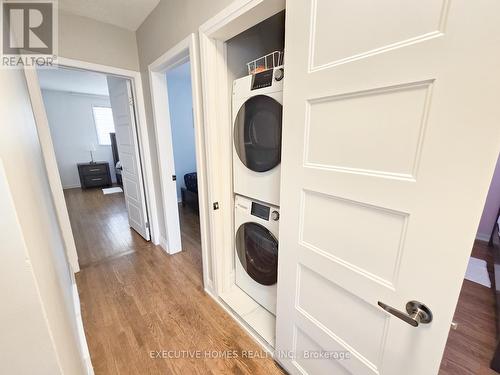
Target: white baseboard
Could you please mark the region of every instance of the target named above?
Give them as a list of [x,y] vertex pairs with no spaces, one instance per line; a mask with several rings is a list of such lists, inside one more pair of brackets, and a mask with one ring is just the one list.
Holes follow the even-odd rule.
[[477,233],[476,235],[476,239],[482,241],[489,242],[490,238],[490,234]]
[[274,358],[274,349],[244,321],[241,317],[224,302],[221,298],[217,297],[209,289],[205,288],[205,292],[214,300],[218,303],[223,310],[227,312],[246,333],[267,353]]
[[159,245],[162,249],[163,250],[168,254],[168,245],[167,241],[164,237],[160,236],[159,241]]
[[166,253],[170,255],[176,254],[182,251],[180,248],[179,250],[174,252],[170,252],[168,249],[168,244],[167,240],[164,237],[160,237],[159,241],[159,245],[162,249]]
[[63,188],[64,189],[81,188],[81,185],[79,184],[76,184],[72,185],[64,185]]
[[80,301],[77,287],[76,283],[73,283],[72,288],[73,297],[73,301],[75,312],[76,323],[78,332],[78,337],[80,342],[80,346],[82,357],[86,367],[87,375],[94,375],[94,372],[84,330],[83,322],[81,314]]

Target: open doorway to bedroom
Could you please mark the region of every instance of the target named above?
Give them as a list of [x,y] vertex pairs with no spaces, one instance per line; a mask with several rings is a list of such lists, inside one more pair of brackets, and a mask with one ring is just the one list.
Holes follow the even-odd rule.
[[173,156],[174,170],[172,178],[175,183],[181,240],[183,255],[198,265],[200,278],[202,274],[200,225],[199,216],[198,182],[195,135],[191,78],[191,65],[188,58],[165,72],[168,97],[168,101],[163,102],[168,108],[169,114]]
[[191,34],[155,60],[148,67],[156,137],[164,217],[160,238],[160,245],[169,254],[179,254],[180,258],[188,258],[190,262],[195,263],[200,271],[196,276],[202,278],[205,291],[212,291],[213,285],[211,248],[213,239],[208,200],[209,189],[206,177],[213,155],[206,154],[204,127],[202,123],[202,106],[196,34]]
[[130,81],[125,78],[94,72],[60,67],[52,70],[39,70],[38,75],[53,146],[77,252],[80,269],[97,264],[107,259],[125,254],[149,245],[150,236],[142,170],[137,137],[136,118]]

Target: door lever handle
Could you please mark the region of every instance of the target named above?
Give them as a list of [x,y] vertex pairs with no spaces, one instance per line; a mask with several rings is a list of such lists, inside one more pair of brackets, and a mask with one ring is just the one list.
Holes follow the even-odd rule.
[[409,301],[406,305],[406,313],[392,307],[380,301],[379,300],[378,305],[386,311],[414,327],[418,327],[420,323],[421,324],[427,324],[432,321],[433,317],[431,310],[425,305],[417,301]]

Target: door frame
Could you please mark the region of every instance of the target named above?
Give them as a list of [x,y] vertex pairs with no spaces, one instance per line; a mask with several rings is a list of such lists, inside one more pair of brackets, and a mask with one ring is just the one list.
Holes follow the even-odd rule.
[[162,201],[164,209],[165,231],[167,238],[160,238],[160,244],[168,254],[174,254],[181,251],[181,241],[168,234],[174,232],[180,224],[176,213],[178,209],[178,201],[176,189],[171,177],[175,169],[168,95],[168,83],[166,77],[168,71],[188,61],[190,62],[190,74],[191,78],[193,115],[197,172],[200,227],[204,288],[209,291],[213,290],[213,278],[211,277],[213,268],[212,262],[214,258],[211,254],[213,248],[210,239],[210,234],[213,227],[208,202],[210,187],[207,180],[207,170],[210,165],[210,156],[205,151],[205,144],[206,140],[203,123],[202,101],[198,45],[196,35],[192,33],[158,58],[148,66],[152,107],[162,195]]
[[211,234],[212,279],[214,291],[211,295],[218,304],[267,352],[273,357],[275,351],[262,336],[239,315],[238,306],[246,306],[255,302],[235,285],[234,252],[234,207],[232,165],[232,124],[231,117],[232,80],[229,74],[227,56],[227,41],[233,37],[285,9],[285,0],[236,0],[199,27],[200,64],[203,100],[203,118],[205,134],[205,143],[207,159],[208,201],[218,203],[219,209],[210,211]]
[[212,217],[212,239],[214,277],[217,295],[227,293],[233,289],[235,282],[235,275],[233,258],[234,242],[234,207],[232,165],[232,130],[231,111],[232,81],[228,73],[227,48],[227,41],[235,36],[285,9],[285,0],[236,0],[199,27],[199,31],[203,101],[204,123],[206,134],[206,146],[211,166],[217,166],[207,171],[211,182],[210,201],[218,202],[220,208]]
[[[68,261],[74,273],[80,270],[76,248],[58,168],[54,149],[38,76],[36,69],[24,69],[25,75],[44,161],[54,203],[57,217],[65,245]],[[135,107],[137,115],[136,125],[137,129],[139,151],[143,165],[143,177],[146,195],[146,203],[149,216],[151,240],[155,245],[159,245],[159,236],[158,213],[156,205],[156,194],[154,189],[153,170],[151,156],[141,75],[139,71],[130,70],[61,57],[57,58],[56,66],[80,70],[92,71],[109,75],[119,76],[130,80],[135,98]]]

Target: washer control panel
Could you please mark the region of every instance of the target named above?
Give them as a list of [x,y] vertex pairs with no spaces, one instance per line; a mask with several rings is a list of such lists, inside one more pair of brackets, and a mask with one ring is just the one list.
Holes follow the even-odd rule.
[[251,215],[258,217],[264,220],[269,221],[270,209],[270,207],[260,204],[256,202],[252,202],[251,209]]
[[274,71],[271,69],[258,73],[256,73],[252,78],[252,83],[251,90],[254,90],[272,86],[273,74]]

